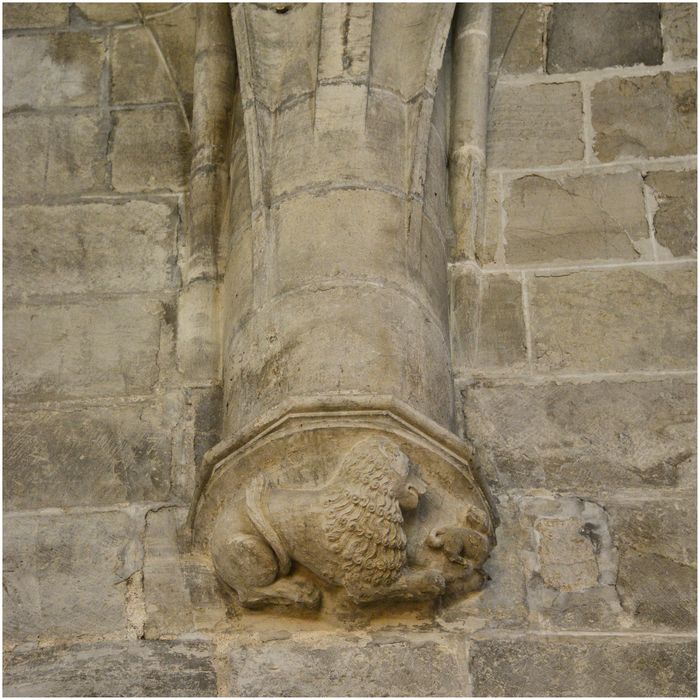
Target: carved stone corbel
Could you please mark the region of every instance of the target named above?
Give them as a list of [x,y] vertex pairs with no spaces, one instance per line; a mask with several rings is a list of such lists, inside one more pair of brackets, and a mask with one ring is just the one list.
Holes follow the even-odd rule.
[[219,242],[222,256],[219,286],[225,439],[208,452],[198,470],[196,490],[186,529],[195,548],[210,557],[217,574],[248,608],[280,603],[317,608],[326,589],[342,590],[357,605],[394,600],[427,600],[446,593],[477,590],[486,578],[481,568],[494,544],[494,515],[471,464],[470,448],[456,436],[450,356],[447,252],[453,244],[449,211],[447,172],[449,78],[441,68],[454,5],[331,4],[245,5],[231,7],[240,88],[235,94],[228,143],[231,178]]

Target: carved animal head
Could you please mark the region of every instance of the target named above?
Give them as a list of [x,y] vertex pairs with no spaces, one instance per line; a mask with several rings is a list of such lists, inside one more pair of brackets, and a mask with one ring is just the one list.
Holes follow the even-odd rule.
[[342,558],[345,584],[385,585],[396,579],[406,560],[406,539],[401,508],[410,509],[417,507],[420,496],[426,491],[426,485],[417,473],[417,469],[403,452],[390,440],[384,437],[370,437],[356,444],[344,457],[330,485],[331,494],[327,502],[326,534],[333,550]]

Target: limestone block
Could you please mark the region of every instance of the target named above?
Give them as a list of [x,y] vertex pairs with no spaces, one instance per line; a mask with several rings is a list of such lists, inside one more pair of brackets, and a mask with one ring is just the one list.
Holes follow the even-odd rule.
[[353,3],[344,5],[329,3],[322,8],[322,19],[319,56],[318,61],[318,80],[336,80],[342,78],[359,79],[367,76],[369,69],[371,33],[374,8],[371,3]]
[[485,275],[482,280],[481,300],[479,314],[478,346],[476,364],[480,367],[523,367],[527,362],[527,353],[521,283],[519,279],[504,275]]
[[661,696],[694,695],[696,681],[695,664],[696,646],[694,641],[669,639],[657,641],[610,637],[521,637],[517,639],[473,641],[470,648],[470,670],[474,696],[553,696]]
[[[148,20],[148,26],[153,31],[163,57],[171,71],[184,104],[187,115],[191,118],[192,110],[195,49],[195,20],[196,8],[194,4],[182,3],[166,14],[158,14]],[[159,5],[159,12],[165,9],[166,5]]]
[[579,161],[583,156],[583,114],[581,88],[576,82],[524,86],[498,86],[493,94],[487,148],[488,167],[530,167],[559,164],[570,161]]
[[173,420],[162,403],[150,403],[107,407],[102,406],[80,407],[58,410],[33,410],[29,412],[5,412],[4,496],[6,508],[21,509],[86,505],[100,506],[123,502],[165,500],[169,493],[171,446],[170,432],[173,427]]
[[575,72],[583,70],[604,68],[613,66],[650,65],[661,65],[663,56],[660,21],[660,8],[658,3],[597,3],[593,5],[569,3],[554,4],[549,18],[547,64],[547,73]]
[[657,157],[692,154],[696,152],[696,78],[694,73],[673,74],[664,72],[657,75],[629,78],[615,78],[597,83],[592,92],[592,123],[595,134],[594,149],[597,156],[601,161],[606,162],[621,158]]
[[111,96],[114,104],[123,104],[152,103],[176,99],[175,88],[170,79],[157,48],[149,32],[143,26],[115,32],[111,57],[112,61],[112,77]]
[[[412,285],[407,285],[406,244],[402,229],[405,204],[402,200],[385,192],[357,189],[331,191],[323,195],[304,194],[287,200],[272,208],[271,221],[277,242],[277,268],[279,291],[285,292],[311,283],[336,279],[385,281],[411,289]],[[305,213],[312,209],[314,216],[306,219]]]
[[479,313],[480,273],[472,267],[460,269],[455,267],[451,269],[450,284],[451,316],[450,320],[452,359],[453,366],[457,368],[473,366],[476,358],[477,329],[479,321]]
[[13,199],[32,199],[42,194],[63,195],[94,192],[104,190],[106,170],[105,148],[106,138],[99,115],[83,112],[72,114],[53,114],[19,113],[6,116],[4,120],[4,161],[5,167],[4,190],[6,197]]
[[594,382],[583,384],[545,384],[540,386],[476,384],[463,390],[465,431],[479,451],[482,465],[497,493],[510,489],[544,488],[553,491],[570,491],[580,494],[614,493],[622,488],[692,487],[694,483],[695,383],[677,378],[661,381],[633,382]]
[[549,587],[564,591],[580,590],[592,587],[597,584],[599,572],[593,542],[583,534],[585,524],[581,518],[558,519],[557,518],[539,519],[534,527],[538,538],[538,555],[540,562],[540,571],[544,584]]
[[[383,288],[372,285],[324,285],[290,294],[279,296],[260,313],[253,316],[225,341],[224,366],[224,401],[229,406],[224,430],[228,435],[241,428],[264,410],[291,396],[351,392],[395,395],[421,410],[442,425],[448,424],[451,409],[445,397],[450,396],[449,357],[442,325],[419,300],[389,286]],[[389,309],[396,309],[394,316],[402,322],[389,322]]]
[[496,532],[497,545],[483,567],[489,578],[481,591],[468,597],[445,604],[440,612],[440,619],[448,624],[455,623],[477,624],[495,628],[519,629],[526,625],[529,613],[526,596],[525,561],[530,545],[532,529],[522,516],[520,510],[512,500],[499,493],[498,508],[499,523]]
[[15,200],[34,196],[44,190],[48,147],[50,142],[49,117],[33,114],[10,114],[3,117],[3,194],[6,199]]
[[139,8],[146,18],[160,14],[169,12],[179,4],[177,3],[153,2],[155,3],[138,3]]
[[3,49],[5,58],[3,71],[4,85],[4,110],[24,107],[37,108],[59,106],[96,106],[99,101],[99,84],[105,52],[104,41],[99,37],[83,33],[70,32],[9,37],[5,39]]
[[413,638],[404,634],[369,640],[365,637],[342,637],[335,635],[311,635],[234,648],[230,654],[232,694],[248,696],[360,696],[389,695],[434,696],[463,695],[467,688],[465,661],[457,644]]
[[697,7],[695,3],[674,3],[661,3],[661,22],[663,34],[664,49],[674,60],[695,59],[697,55]]
[[210,646],[200,641],[133,641],[129,642],[97,643],[64,647],[40,649],[8,655],[4,676],[4,691],[7,696],[214,696],[218,693]]
[[116,113],[112,152],[112,173],[113,185],[118,191],[131,192],[163,190],[182,191],[187,184],[190,162],[190,148],[189,137],[180,112],[176,107],[146,108],[120,111]]
[[[371,38],[372,52],[370,62],[370,84],[397,91],[404,100],[409,100],[421,92],[426,84],[426,76],[430,73],[431,63],[435,63],[435,52],[442,52],[442,46],[435,46],[434,38],[439,31],[438,27],[445,21],[449,22],[453,9],[444,5],[423,3],[405,4],[384,3],[374,5]],[[431,67],[436,73],[440,62]]]
[[68,22],[69,3],[30,3],[22,2],[18,3],[3,3],[3,29],[14,29],[44,27],[54,27],[65,26]]
[[171,203],[131,202],[72,204],[68,205],[7,207],[4,212],[5,292],[9,298],[19,298],[25,295],[149,291],[168,288],[172,284],[177,220],[177,212]]
[[75,638],[83,635],[125,637],[127,632],[126,609],[126,581],[139,566],[135,558],[137,532],[128,515],[119,511],[74,515],[10,516],[4,522],[4,637],[6,642],[42,641]]
[[531,314],[534,360],[539,371],[596,371],[642,369],[689,369],[694,367],[695,347],[695,274],[693,269],[673,268],[582,272],[559,276],[535,276],[530,287]]
[[220,298],[225,301],[222,305],[222,337],[229,337],[242,320],[249,315],[253,307],[253,234],[251,225],[239,227],[231,237],[231,253],[225,269],[224,281],[220,293]]
[[[275,110],[283,102],[289,98],[313,91],[316,86],[317,76],[322,6],[317,4],[293,5],[285,6],[285,12],[279,12],[273,5],[245,6],[242,10],[246,32],[249,37],[250,65],[242,57],[241,48],[237,46],[241,66],[250,73],[255,95],[268,109]],[[238,34],[234,14],[234,32]]]
[[[76,3],[77,8],[87,21],[97,24],[111,24],[136,23],[139,19],[137,10],[132,3],[99,3],[87,2],[85,3]],[[137,61],[139,57],[134,57]]]
[[613,532],[620,558],[617,586],[623,607],[630,613],[635,625],[678,630],[694,630],[696,626],[696,511],[693,501],[675,501],[644,502],[637,504],[609,504],[607,508],[610,514]]
[[657,206],[653,216],[653,222],[657,244],[673,256],[695,256],[697,245],[697,176],[695,171],[688,172],[658,171],[649,173],[644,178],[645,184],[650,187]]
[[641,177],[638,172],[606,175],[585,175],[578,177],[548,177],[529,175],[513,181],[505,204],[507,219],[505,228],[506,260],[512,264],[549,263],[586,260],[635,259],[645,254],[651,257],[651,245],[646,219]]
[[440,319],[447,335],[449,307],[449,295],[447,273],[447,243],[444,237],[444,230],[433,224],[429,218],[423,215],[420,233],[420,271],[418,275],[419,284],[414,286],[414,292],[420,296],[425,293],[436,315]]
[[161,323],[164,310],[159,302],[130,298],[50,306],[5,306],[5,397],[22,397],[37,401],[82,396],[140,394],[151,390],[159,375],[159,350]]
[[230,629],[226,611],[226,593],[222,584],[217,581],[213,570],[180,551],[177,540],[177,528],[181,526],[185,515],[184,509],[163,508],[147,515],[144,549],[144,592],[146,617],[144,631],[146,639],[157,638],[161,636],[181,634],[197,630]]
[[500,196],[500,178],[487,170],[484,198],[484,221],[482,235],[475,241],[475,258],[482,265],[495,262],[501,236],[502,218],[502,208]]
[[543,4],[527,3],[500,3],[494,5],[493,11],[490,50],[491,71],[514,74],[536,72],[543,73],[544,53],[545,9]]
[[[274,134],[269,148],[270,186],[270,196],[274,198],[310,186],[323,187],[338,180],[338,172],[342,173],[339,182],[381,184],[403,191],[405,187],[404,169],[406,158],[405,129],[405,108],[394,94],[377,92],[369,94],[365,132],[359,135],[355,129],[335,129],[314,134],[314,99],[303,100],[276,114]],[[339,90],[348,94],[346,98],[352,102],[354,93],[363,88],[347,84]]]

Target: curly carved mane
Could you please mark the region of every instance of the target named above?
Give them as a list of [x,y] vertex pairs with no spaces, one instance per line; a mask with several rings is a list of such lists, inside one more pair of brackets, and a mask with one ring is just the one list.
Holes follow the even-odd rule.
[[406,561],[406,537],[403,527],[403,516],[396,496],[390,487],[398,478],[394,466],[402,455],[391,442],[383,438],[370,438],[359,443],[345,456],[330,486],[330,494],[325,502],[326,510],[324,529],[332,550],[340,559],[344,585],[349,586],[382,586],[390,584],[397,578]]

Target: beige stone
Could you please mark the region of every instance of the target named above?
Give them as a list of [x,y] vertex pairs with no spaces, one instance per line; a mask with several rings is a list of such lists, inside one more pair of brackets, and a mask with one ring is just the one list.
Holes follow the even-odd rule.
[[125,104],[152,103],[176,99],[175,89],[155,43],[150,34],[143,26],[116,32],[113,40],[112,55],[112,76],[111,97],[114,104]]
[[5,396],[23,397],[38,401],[79,396],[141,394],[152,389],[159,376],[159,350],[162,307],[157,302],[131,298],[106,301],[91,301],[75,304],[32,306],[5,306]]
[[662,247],[663,252],[669,253],[673,256],[691,256],[695,254],[697,246],[697,172],[658,171],[649,173],[644,178],[645,184],[651,188],[651,192],[657,206],[653,216],[654,233],[657,244]]
[[684,639],[675,640],[623,639],[616,637],[554,636],[546,637],[532,635],[516,639],[480,640],[470,646],[470,671],[474,694],[481,696],[525,695],[532,696],[557,695],[588,696],[695,695],[694,659],[696,654],[695,642]]
[[492,97],[487,156],[489,167],[502,167],[511,168],[555,165],[571,161],[580,161],[583,157],[583,113],[581,89],[578,83],[570,82],[525,86],[498,86]]
[[125,642],[97,642],[19,652],[9,655],[4,678],[4,686],[7,696],[57,696],[76,695],[91,696],[110,695],[131,696],[176,695],[209,697],[217,694],[217,684],[210,645],[202,641],[139,641]]
[[545,585],[558,590],[568,591],[585,589],[596,585],[598,580],[598,570],[593,543],[583,535],[585,523],[580,519],[574,518],[564,520],[551,518],[553,519],[540,519],[534,527],[538,537],[538,552],[541,574]]
[[453,268],[451,272],[450,285],[451,315],[450,320],[452,351],[452,362],[455,368],[472,367],[476,359],[477,328],[479,321],[479,314],[480,272],[470,267],[465,269]]
[[[195,51],[195,19],[196,5],[191,3],[182,3],[166,14],[154,16],[147,23],[158,43],[159,49],[173,76],[188,115],[192,114],[192,104]],[[161,5],[162,10],[166,7]]]
[[504,275],[484,275],[481,286],[476,367],[523,367],[527,361],[527,351],[521,283],[519,279]]
[[76,7],[87,20],[92,23],[103,24],[112,24],[133,23],[137,22],[139,18],[137,10],[132,3],[99,3],[87,2],[85,3],[76,3]]
[[696,151],[696,77],[694,73],[673,73],[663,72],[657,75],[631,78],[614,78],[598,83],[592,91],[592,123],[594,131],[594,150],[598,158],[604,162],[624,158],[657,157],[692,154]]
[[693,501],[651,501],[635,504],[613,504],[608,506],[615,540],[620,554],[620,566],[617,584],[623,606],[631,615],[635,626],[682,630],[694,630],[696,623],[696,579],[697,575],[696,552],[696,510]]
[[490,54],[492,71],[504,74],[515,73],[543,72],[544,60],[545,5],[536,3],[499,3],[494,6],[493,12]]
[[168,288],[172,285],[175,248],[177,213],[172,204],[140,201],[121,203],[91,203],[54,206],[27,206],[6,208],[4,215],[5,275],[5,293],[12,299],[27,295],[59,295],[85,293],[140,291],[154,291]]
[[530,294],[534,363],[540,372],[576,371],[600,371],[640,369],[691,369],[694,365],[696,337],[695,330],[695,275],[693,269],[674,268],[580,272],[559,276],[534,276]]
[[430,696],[463,695],[467,687],[463,653],[458,642],[441,643],[401,634],[387,638],[369,639],[353,635],[338,637],[306,635],[294,640],[271,641],[264,644],[234,647],[230,653],[231,672],[230,685],[234,694],[249,696],[279,695],[284,696],[322,695],[329,696],[370,696],[382,694],[397,696],[409,695]]
[[122,192],[135,192],[160,190],[181,191],[186,186],[189,167],[189,137],[180,112],[176,107],[163,107],[125,110],[114,113],[115,124],[111,157],[112,167],[112,179],[115,189]]
[[547,39],[547,73],[573,72],[617,66],[648,65],[661,65],[663,56],[659,3],[601,3],[593,5],[570,3],[555,4],[550,12]]
[[[5,506],[11,509],[109,505],[120,502],[157,501],[166,499],[169,491],[171,450],[169,433],[172,421],[163,403],[119,406],[77,407],[73,409],[5,413],[5,434],[6,446],[4,466]],[[46,489],[46,483],[52,483],[52,488]]]
[[664,41],[664,49],[674,60],[695,59],[697,55],[697,6],[693,3],[675,3],[662,3],[661,22]]
[[3,3],[3,29],[16,29],[42,27],[57,27],[67,25],[68,19],[69,3],[32,3],[23,2],[19,3]]
[[479,451],[483,468],[499,493],[514,489],[540,488],[594,497],[602,493],[614,494],[625,488],[655,490],[666,488],[692,488],[695,480],[695,384],[691,380],[668,379],[663,381],[593,382],[571,384],[549,383],[539,386],[517,384],[495,385],[485,382],[464,388],[464,429]]
[[576,178],[532,175],[519,178],[511,183],[505,205],[506,217],[505,236],[506,260],[512,264],[558,263],[567,261],[633,259],[651,256],[651,243],[646,219],[641,177],[637,172],[608,175],[585,175]]
[[19,113],[5,116],[4,132],[6,142],[4,156],[5,171],[4,188],[6,198],[17,200],[28,200],[44,194],[59,195],[96,192],[105,190],[106,164],[105,154],[107,137],[101,117],[97,113],[80,112],[72,114],[55,114]]
[[5,61],[3,93],[5,110],[21,108],[40,108],[58,106],[96,106],[99,102],[99,84],[105,52],[103,38],[84,33],[62,33],[7,37],[4,41],[3,47],[4,57],[11,57],[11,61]]
[[4,621],[4,640],[13,643],[75,638],[80,635],[126,637],[126,580],[137,568],[135,530],[128,516],[120,512],[77,515],[15,516],[5,520],[4,533],[5,610]]

